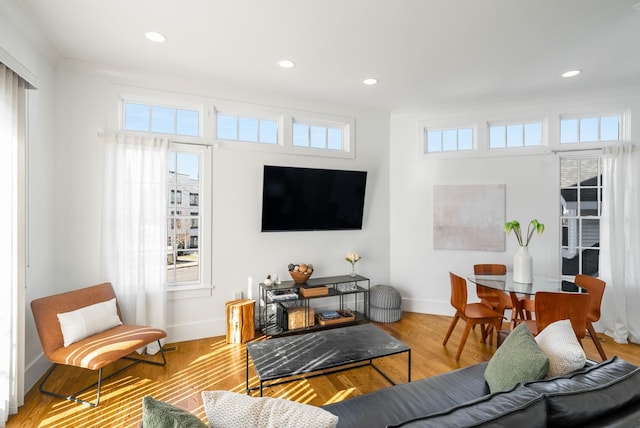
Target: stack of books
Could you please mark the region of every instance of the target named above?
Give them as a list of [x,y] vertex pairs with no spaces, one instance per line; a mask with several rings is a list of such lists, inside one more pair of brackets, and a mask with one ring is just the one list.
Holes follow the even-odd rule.
[[295,289],[280,289],[276,290],[271,290],[267,291],[267,295],[270,301],[273,302],[292,300],[298,299],[298,295]]

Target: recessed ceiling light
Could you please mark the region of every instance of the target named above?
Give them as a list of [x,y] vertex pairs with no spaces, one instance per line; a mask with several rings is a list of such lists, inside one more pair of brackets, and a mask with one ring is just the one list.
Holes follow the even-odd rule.
[[283,68],[291,68],[295,67],[295,65],[294,61],[286,59],[285,59],[278,61],[278,65]]
[[573,77],[578,75],[581,74],[581,70],[569,70],[571,71],[567,71],[562,74],[562,77],[568,78],[569,77]]
[[146,33],[145,34],[146,38],[151,41],[158,43],[163,43],[167,41],[167,37],[164,35],[158,32],[151,31]]
[[374,78],[367,78],[363,80],[363,82],[364,84],[369,86],[374,85],[378,83],[378,79]]

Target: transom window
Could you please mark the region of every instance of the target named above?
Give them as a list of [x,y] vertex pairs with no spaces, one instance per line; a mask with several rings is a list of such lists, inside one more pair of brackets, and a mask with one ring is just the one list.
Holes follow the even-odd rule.
[[489,125],[489,149],[509,148],[522,147],[538,146],[542,145],[542,122],[534,122],[530,123],[502,124]]
[[560,144],[582,143],[606,141],[616,141],[620,139],[620,115],[613,115],[607,116],[575,118],[561,118],[560,123]]
[[441,129],[433,130],[425,129],[424,134],[425,141],[424,148],[424,153],[431,153],[451,151],[472,150],[473,148],[473,128],[459,128],[457,129]]
[[199,136],[199,117],[200,115],[198,111],[165,106],[161,106],[130,102],[124,102],[124,129],[131,131],[148,132],[187,136]]
[[278,144],[278,120],[272,120],[238,116],[216,113],[216,134],[218,139],[224,140],[250,142],[268,144]]
[[292,143],[294,147],[306,147],[318,149],[322,149],[340,151],[344,150],[345,146],[344,137],[345,135],[344,126],[337,126],[321,124],[312,124],[294,120],[292,130]]

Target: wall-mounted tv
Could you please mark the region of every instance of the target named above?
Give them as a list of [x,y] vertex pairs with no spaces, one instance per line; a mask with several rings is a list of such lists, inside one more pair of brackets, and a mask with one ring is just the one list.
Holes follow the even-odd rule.
[[346,230],[362,229],[367,171],[337,170],[276,166],[264,165],[262,204],[262,232],[295,231]]

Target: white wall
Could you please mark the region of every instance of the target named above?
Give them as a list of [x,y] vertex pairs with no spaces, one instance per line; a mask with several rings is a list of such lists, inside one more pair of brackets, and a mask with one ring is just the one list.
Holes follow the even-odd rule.
[[54,90],[55,72],[48,59],[20,33],[26,30],[24,21],[20,31],[10,22],[20,19],[19,12],[12,4],[3,2],[0,9],[0,51],[11,57],[7,64],[15,64],[16,68],[24,71],[32,83],[37,84],[37,89],[28,90],[28,135],[27,160],[28,164],[27,189],[27,261],[25,300],[24,362],[25,366],[25,390],[29,389],[49,365],[40,358],[42,350],[29,305],[34,298],[57,293],[57,285],[54,279],[54,267],[52,255],[55,251],[54,232],[54,199],[53,184],[55,180],[53,160],[55,148],[54,141]]
[[[463,277],[472,272],[474,263],[503,263],[510,267],[517,244],[512,234],[506,237],[506,252],[433,250],[433,185],[506,184],[506,221],[516,219],[525,224],[534,217],[546,225],[544,235],[534,237],[529,247],[534,263],[534,272],[552,276],[560,275],[559,235],[559,156],[549,152],[551,148],[558,148],[559,114],[591,114],[621,112],[640,114],[640,92],[636,91],[621,95],[592,95],[570,100],[517,101],[471,106],[464,105],[448,106],[419,114],[391,115],[390,160],[390,200],[391,206],[390,229],[390,264],[391,282],[402,291],[404,310],[451,315],[449,270]],[[508,156],[449,158],[423,155],[418,135],[419,123],[458,125],[478,124],[481,130],[488,120],[530,120],[534,118],[545,121],[549,136],[547,153]],[[631,129],[631,140],[640,141],[640,131]],[[486,143],[486,136],[481,131],[478,136],[481,144]],[[475,290],[469,286],[469,297],[475,297]]]
[[[174,292],[169,303],[169,342],[226,334],[224,303],[231,300],[237,290],[247,292],[249,277],[253,278],[253,297],[258,295],[258,285],[268,274],[277,273],[281,278],[288,279],[286,267],[289,262],[306,262],[314,264],[316,277],[345,274],[350,270],[343,256],[350,251],[359,251],[364,258],[357,265],[359,273],[372,278],[372,283],[388,281],[389,239],[388,141],[389,135],[389,113],[385,111],[321,104],[300,100],[285,99],[273,94],[246,94],[241,88],[215,87],[215,82],[184,82],[179,79],[154,76],[141,76],[120,71],[113,72],[94,65],[66,63],[58,67],[56,115],[56,230],[56,281],[62,288],[71,289],[108,280],[100,277],[100,256],[102,193],[102,143],[98,136],[99,131],[110,131],[108,121],[109,112],[108,93],[114,85],[164,90],[168,96],[179,94],[230,99],[316,112],[356,117],[356,159],[340,159],[236,150],[215,149],[213,155],[213,276],[214,288],[211,296],[190,298]],[[363,231],[329,232],[260,233],[262,168],[265,164],[352,169],[368,171]]]

